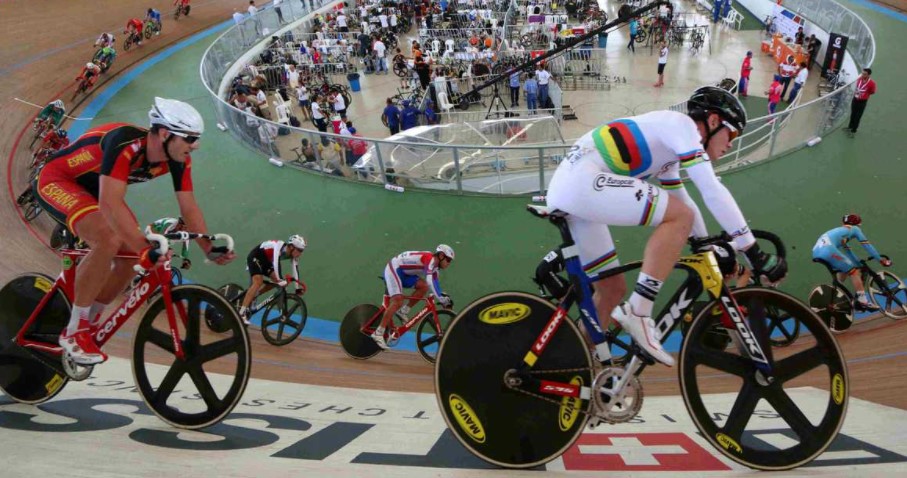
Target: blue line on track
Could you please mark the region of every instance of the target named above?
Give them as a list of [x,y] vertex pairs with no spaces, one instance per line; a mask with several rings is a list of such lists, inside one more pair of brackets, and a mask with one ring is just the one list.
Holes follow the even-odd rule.
[[868,0],[849,0],[854,3],[882,14],[899,21],[903,22],[907,22],[907,14],[905,14],[883,6]]

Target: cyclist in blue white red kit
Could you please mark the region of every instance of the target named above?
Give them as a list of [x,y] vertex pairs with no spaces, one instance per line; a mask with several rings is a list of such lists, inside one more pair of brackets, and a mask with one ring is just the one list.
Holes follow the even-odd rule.
[[[449,307],[452,303],[450,297],[442,292],[438,278],[439,269],[446,269],[454,259],[455,253],[450,246],[442,244],[437,246],[435,253],[427,251],[410,251],[404,252],[392,258],[385,268],[384,275],[389,303],[380,324],[371,337],[383,349],[389,348],[388,342],[393,343],[397,337],[394,331],[385,342],[384,333],[393,316],[398,313],[405,319],[410,310],[429,289],[439,303],[444,307]],[[413,298],[404,306],[403,288],[415,288]]]
[[297,294],[304,294],[304,288],[299,280],[298,267],[298,259],[306,248],[307,242],[301,235],[291,235],[286,242],[277,240],[265,241],[253,248],[247,257],[247,267],[251,280],[251,284],[245,294],[239,312],[244,324],[249,325],[249,307],[259,292],[264,293],[271,289],[272,285],[264,285],[264,281],[267,276],[276,286],[285,287],[287,283],[280,274],[280,259],[291,259],[292,274],[297,283]]
[[857,240],[871,257],[878,260],[883,266],[887,267],[891,266],[891,261],[881,257],[877,250],[871,244],[860,229],[861,219],[859,215],[849,214],[842,217],[843,226],[828,231],[820,236],[814,247],[812,252],[814,260],[818,259],[830,265],[838,275],[838,280],[843,281],[848,274],[856,292],[857,305],[867,310],[875,310],[879,308],[867,299],[859,267],[860,261],[848,246],[848,242],[853,239]]
[[[646,245],[642,268],[633,293],[627,302],[620,303],[627,289],[623,276],[619,274],[594,282],[594,301],[597,314],[606,329],[612,317],[633,337],[634,341],[655,359],[672,367],[674,360],[663,348],[652,317],[653,303],[665,279],[673,268],[689,236],[704,237],[707,232],[701,213],[683,186],[679,170],[684,170],[700,192],[703,200],[716,220],[734,239],[735,247],[743,251],[757,273],[764,274],[768,282],[778,282],[785,276],[787,268],[784,259],[761,251],[732,195],[716,176],[710,161],[726,153],[734,139],[742,133],[746,123],[746,112],[735,96],[718,87],[704,87],[696,90],[687,102],[687,112],[657,111],[614,121],[593,130],[579,139],[555,171],[547,192],[547,206],[568,213],[567,222],[585,271],[590,278],[619,265],[609,226],[653,226],[655,230]],[[597,357],[607,359],[607,347],[596,347]],[[661,187],[646,181],[658,179]]]

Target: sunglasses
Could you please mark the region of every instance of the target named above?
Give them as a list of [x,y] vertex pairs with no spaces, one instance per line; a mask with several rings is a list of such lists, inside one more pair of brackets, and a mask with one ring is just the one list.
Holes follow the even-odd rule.
[[736,138],[740,136],[740,131],[726,121],[722,121],[722,125],[729,130],[729,142],[733,142]]
[[192,144],[200,140],[200,136],[196,135],[192,135],[185,133],[170,130],[171,133],[184,139],[185,143]]

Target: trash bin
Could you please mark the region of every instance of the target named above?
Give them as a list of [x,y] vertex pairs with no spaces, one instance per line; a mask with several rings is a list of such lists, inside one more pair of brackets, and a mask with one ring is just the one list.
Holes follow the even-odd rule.
[[598,48],[602,49],[606,48],[607,44],[607,35],[606,33],[604,34],[599,34],[598,37]]
[[361,89],[359,80],[361,76],[357,73],[348,73],[347,76],[352,92],[359,92]]

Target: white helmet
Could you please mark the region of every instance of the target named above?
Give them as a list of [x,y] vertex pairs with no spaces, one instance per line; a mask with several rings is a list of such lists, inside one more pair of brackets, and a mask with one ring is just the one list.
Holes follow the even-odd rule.
[[297,249],[303,252],[307,244],[305,239],[300,235],[293,234],[289,237],[286,243],[293,246]]
[[86,68],[91,69],[93,69],[95,66],[96,65],[92,62],[90,62],[86,64]]
[[441,253],[452,261],[455,259],[455,254],[453,249],[449,245],[441,244],[436,247],[436,252]]
[[204,130],[204,123],[202,117],[196,109],[187,103],[176,100],[155,97],[154,103],[148,114],[151,125],[160,125],[172,132],[180,136],[191,135],[200,136]]
[[65,110],[64,104],[62,100],[61,99],[57,99],[52,103],[54,107]]

